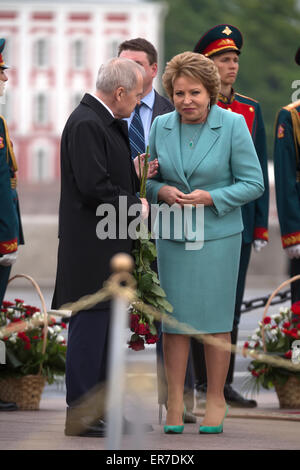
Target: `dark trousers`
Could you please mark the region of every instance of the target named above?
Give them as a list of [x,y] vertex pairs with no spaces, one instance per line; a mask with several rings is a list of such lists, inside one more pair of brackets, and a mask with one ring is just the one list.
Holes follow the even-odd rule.
[[[247,272],[249,264],[251,252],[251,244],[246,244],[242,243],[241,252],[240,264],[238,278],[236,297],[235,309],[233,327],[231,334],[231,344],[236,346],[238,337],[238,326],[240,321],[241,311],[241,306],[243,299]],[[207,383],[207,379],[206,370],[204,350],[203,344],[192,338],[192,351],[195,373],[196,387],[201,385]],[[233,380],[235,363],[235,354],[231,354],[230,363],[226,381],[227,384],[232,384]]]
[[87,310],[78,313],[70,319],[69,325],[67,354],[66,361],[66,382],[67,394],[66,401],[69,406],[81,405],[89,392],[97,385],[105,385],[107,377],[108,341],[110,312],[106,310]]
[[0,265],[0,308],[4,299],[11,270],[11,266],[5,267]]
[[[294,281],[296,282],[291,283],[291,303],[293,303],[300,300],[300,280]],[[290,273],[290,277],[293,277],[300,274],[300,259],[291,259],[289,269]]]

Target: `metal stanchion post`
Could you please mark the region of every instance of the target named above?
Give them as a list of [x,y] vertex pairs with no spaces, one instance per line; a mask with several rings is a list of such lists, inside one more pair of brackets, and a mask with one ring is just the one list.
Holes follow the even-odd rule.
[[[112,302],[112,314],[110,330],[109,355],[109,372],[108,395],[107,403],[108,415],[107,450],[117,450],[121,448],[121,443],[123,420],[123,403],[125,379],[125,368],[126,356],[124,352],[126,329],[128,325],[128,302],[120,296],[116,296]],[[112,266],[114,271],[130,271],[132,268],[132,260],[128,255],[116,255],[112,261]]]

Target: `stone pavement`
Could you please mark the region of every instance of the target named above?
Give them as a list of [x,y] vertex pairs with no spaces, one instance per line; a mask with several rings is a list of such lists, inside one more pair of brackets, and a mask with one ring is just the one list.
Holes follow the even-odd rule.
[[[252,409],[241,409],[231,408],[224,424],[224,433],[219,435],[199,435],[198,430],[203,414],[203,407],[194,410],[198,416],[197,424],[186,424],[183,435],[164,435],[162,425],[158,425],[158,411],[156,385],[155,347],[151,347],[137,353],[127,349],[123,350],[127,355],[127,391],[124,397],[125,409],[124,415],[132,422],[137,417],[143,422],[152,423],[154,431],[143,435],[123,436],[120,450],[128,451],[132,450],[167,451],[235,450],[300,450],[300,410],[280,410],[275,392],[262,390],[256,398],[259,407]],[[65,437],[64,432],[65,410],[65,393],[64,384],[58,385],[46,386],[42,398],[39,411],[0,412],[0,451],[7,450],[108,450],[108,441],[102,438]],[[239,345],[244,342],[257,326],[257,321],[261,319],[262,311],[258,310],[242,316],[239,337]],[[236,363],[233,387],[240,392],[244,391],[244,380],[250,375],[247,371],[249,360],[238,355]],[[247,289],[246,299],[259,296],[267,290],[263,289]],[[276,312],[279,307],[273,306],[270,313]],[[30,304],[30,300],[25,295],[26,301]]]
[[[258,408],[245,410],[231,408],[225,421],[223,434],[217,435],[198,435],[198,428],[201,421],[201,416],[199,416],[197,424],[186,424],[183,435],[164,435],[162,425],[158,425],[158,407],[156,403],[156,392],[147,390],[144,396],[144,406],[139,411],[139,415],[143,421],[152,423],[154,431],[143,435],[123,436],[121,450],[146,450],[163,451],[198,450],[290,450],[300,449],[299,431],[300,427],[300,410],[280,410],[275,393],[261,393],[258,397]],[[65,395],[64,390],[59,390],[52,386],[46,388],[40,404],[40,411],[0,412],[0,450],[108,450],[106,438],[65,437],[64,432],[65,408]],[[132,420],[134,413],[134,397],[131,401],[125,398],[127,402],[125,415]],[[203,409],[199,408],[195,410],[198,415],[203,415]]]

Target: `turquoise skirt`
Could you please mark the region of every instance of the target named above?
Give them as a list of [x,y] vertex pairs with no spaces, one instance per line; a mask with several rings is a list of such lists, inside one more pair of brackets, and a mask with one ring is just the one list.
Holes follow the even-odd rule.
[[185,250],[185,243],[161,239],[156,240],[158,259],[158,268],[161,287],[165,290],[168,301],[174,306],[171,315],[172,325],[167,320],[162,322],[162,331],[167,333],[180,334],[213,333],[229,332],[232,330],[234,314],[236,291],[240,258],[241,240],[241,232],[225,238],[205,241],[201,250]]

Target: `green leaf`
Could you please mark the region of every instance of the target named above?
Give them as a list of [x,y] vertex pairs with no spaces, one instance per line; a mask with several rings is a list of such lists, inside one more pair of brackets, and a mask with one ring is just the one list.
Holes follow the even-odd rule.
[[156,326],[152,323],[149,328],[150,332],[152,335],[156,335],[157,334],[157,330]]
[[159,286],[155,284],[153,284],[151,288],[151,292],[156,295],[160,297],[166,297],[166,295],[163,289]]
[[165,310],[169,312],[173,312],[173,306],[164,298],[157,298],[157,303],[165,309]]
[[144,298],[146,302],[154,306],[154,307],[158,307],[158,303],[155,297],[151,296],[151,294],[147,293],[148,294],[144,294]]
[[152,285],[152,278],[151,274],[147,274],[149,273],[142,275],[141,279],[138,285],[140,290],[143,292],[148,291],[151,289]]

